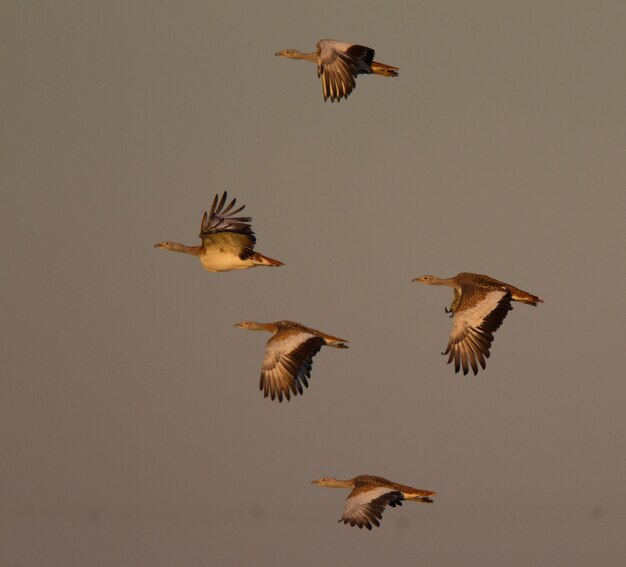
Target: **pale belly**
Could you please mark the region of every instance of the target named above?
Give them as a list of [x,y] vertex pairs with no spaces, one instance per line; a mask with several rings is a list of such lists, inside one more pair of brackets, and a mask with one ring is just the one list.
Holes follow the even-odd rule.
[[225,252],[226,253],[210,254],[205,254],[199,257],[200,262],[206,270],[213,272],[229,271],[234,270],[244,269],[252,267],[255,264],[249,259],[242,260],[238,255]]

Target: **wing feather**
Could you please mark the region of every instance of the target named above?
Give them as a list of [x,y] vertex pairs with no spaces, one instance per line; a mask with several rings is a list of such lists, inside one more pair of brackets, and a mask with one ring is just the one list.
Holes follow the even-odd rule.
[[369,531],[374,526],[379,526],[385,506],[389,505],[393,507],[400,505],[404,497],[402,492],[386,487],[377,487],[370,490],[357,492],[357,489],[353,490],[347,499],[340,522],[361,528],[366,527]]
[[486,358],[489,358],[493,335],[501,325],[508,312],[512,309],[511,302],[511,295],[506,288],[487,290],[473,288],[468,291],[464,290],[457,308],[453,316],[453,325],[446,351],[442,354],[448,354],[448,364],[454,360],[455,372],[459,372],[462,367],[464,376],[469,372],[470,366],[475,376],[478,372],[478,364],[484,369],[486,365]]
[[342,97],[346,99],[356,86],[355,78],[362,59],[358,57],[359,51],[352,48],[363,47],[329,40],[318,41],[319,57],[318,74],[322,79],[324,100],[339,101]]
[[312,359],[325,343],[324,339],[310,333],[301,332],[283,337],[277,335],[268,340],[260,381],[260,388],[264,393],[264,397],[270,396],[273,401],[277,397],[280,403],[285,397],[288,402],[292,394],[295,396],[304,392],[304,388],[308,387],[308,382],[312,368]]
[[227,198],[227,194],[225,190],[221,197],[216,193],[209,213],[205,212],[201,224],[200,237],[205,247],[218,247],[238,256],[242,259],[249,258],[254,252],[256,238],[251,227],[251,217],[235,216],[244,209],[245,205],[233,210],[236,203],[235,198],[224,208]]

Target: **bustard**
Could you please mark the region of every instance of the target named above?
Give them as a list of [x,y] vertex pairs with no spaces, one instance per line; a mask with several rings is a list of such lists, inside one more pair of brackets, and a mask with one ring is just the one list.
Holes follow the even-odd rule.
[[292,321],[280,321],[269,323],[261,323],[250,321],[235,323],[235,327],[251,330],[260,330],[272,332],[272,336],[267,342],[260,380],[260,388],[264,393],[264,397],[270,396],[273,401],[277,397],[280,403],[284,397],[289,401],[291,395],[303,394],[304,387],[308,387],[308,381],[312,367],[312,358],[324,345],[336,348],[348,348],[345,339],[335,337]]
[[273,259],[254,251],[256,239],[251,227],[251,217],[235,217],[246,205],[233,210],[237,199],[232,200],[228,206],[224,208],[228,192],[224,192],[220,200],[219,195],[215,195],[210,212],[204,212],[199,236],[203,243],[198,246],[188,246],[177,242],[165,241],[157,243],[155,247],[196,256],[206,270],[213,272],[220,272],[245,269],[257,266],[283,266],[282,262]]
[[353,489],[348,495],[340,522],[361,528],[366,527],[369,531],[374,526],[379,526],[385,506],[401,506],[404,500],[427,503],[433,503],[432,499],[437,493],[433,491],[422,490],[393,482],[379,476],[361,475],[348,480],[339,480],[332,477],[325,477],[312,481],[312,484],[328,487]]
[[448,354],[448,364],[454,360],[456,373],[462,368],[464,375],[468,373],[470,366],[475,376],[478,371],[478,363],[485,370],[487,359],[490,355],[490,348],[493,341],[493,335],[501,325],[508,312],[512,309],[511,302],[516,301],[535,306],[544,301],[536,296],[511,285],[485,275],[469,273],[461,273],[451,278],[442,278],[432,275],[425,275],[412,280],[428,285],[445,285],[453,288],[454,297],[450,308],[445,311],[451,314],[453,324],[447,348],[442,354]]
[[331,102],[340,101],[342,97],[347,98],[356,86],[355,77],[360,74],[373,74],[390,77],[397,77],[399,68],[384,64],[373,60],[375,53],[373,49],[362,45],[337,41],[332,39],[324,39],[317,42],[317,50],[310,53],[303,53],[295,49],[289,49],[277,52],[275,55],[289,58],[306,60],[317,64],[317,75],[322,78],[323,95],[325,101],[330,98]]

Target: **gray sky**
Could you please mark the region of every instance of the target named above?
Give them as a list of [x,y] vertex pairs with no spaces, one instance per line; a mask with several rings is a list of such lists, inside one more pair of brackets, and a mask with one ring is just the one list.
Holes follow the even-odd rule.
[[[212,565],[621,565],[626,552],[626,383],[617,356],[623,347],[626,144],[626,4],[618,1],[479,2],[211,2],[4,2],[1,13],[2,182],[2,395],[0,399],[0,564],[9,566]],[[535,309],[517,303],[496,336],[487,370],[474,377],[457,376],[441,354],[451,326],[442,309],[451,301],[451,290],[411,284],[411,278],[428,272],[447,277],[462,271],[487,273],[543,297],[545,304]],[[167,238],[195,245],[202,214],[215,193],[228,189],[253,217],[260,252],[286,262],[286,267],[211,275],[192,258],[153,249],[153,243]],[[243,332],[232,325],[241,320],[292,319],[350,340],[351,350],[323,349],[315,359],[310,387],[303,396],[281,405],[263,399],[257,384],[267,334]],[[324,104],[314,65],[273,57],[280,48],[310,49],[325,36],[375,47],[378,61],[401,67],[399,79],[362,76],[348,101]],[[337,524],[347,492],[310,486],[310,480],[325,475],[347,478],[371,473],[440,493],[435,504],[386,510],[381,528],[368,533]]]

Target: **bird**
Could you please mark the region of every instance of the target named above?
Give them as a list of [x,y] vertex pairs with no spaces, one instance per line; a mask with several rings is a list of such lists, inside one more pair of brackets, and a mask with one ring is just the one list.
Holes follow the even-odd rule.
[[284,266],[283,262],[273,259],[254,251],[256,238],[251,226],[251,217],[235,217],[245,206],[232,210],[236,203],[236,199],[232,200],[228,206],[224,208],[228,193],[224,191],[220,200],[219,193],[215,195],[209,214],[205,211],[202,219],[199,237],[202,241],[201,246],[190,246],[170,241],[158,242],[154,247],[193,255],[198,257],[203,267],[210,272],[221,272],[246,269],[258,266],[268,266],[273,267]]
[[337,522],[371,530],[373,525],[379,527],[385,506],[401,506],[403,500],[427,503],[433,503],[432,497],[438,494],[433,491],[418,489],[393,482],[381,477],[368,475],[360,475],[348,480],[341,480],[331,477],[324,477],[310,482],[316,485],[335,488],[352,488],[351,492],[347,497],[342,516]]
[[324,101],[330,98],[331,102],[340,102],[342,97],[347,98],[356,86],[355,78],[359,74],[373,74],[390,77],[397,77],[399,68],[374,61],[375,51],[371,48],[357,44],[343,42],[331,39],[323,39],[317,42],[315,52],[303,53],[295,49],[288,49],[275,53],[275,55],[294,59],[300,59],[317,63],[317,74],[322,80]]
[[347,348],[347,340],[335,337],[292,321],[280,321],[269,323],[260,323],[252,321],[243,321],[234,325],[241,329],[270,331],[274,335],[268,340],[260,378],[260,388],[264,393],[264,397],[278,398],[279,403],[283,401],[283,395],[289,402],[291,394],[295,396],[303,394],[303,387],[308,387],[312,365],[312,357],[324,346],[328,346],[342,349]]
[[512,307],[511,302],[516,301],[535,306],[544,302],[541,298],[508,284],[486,275],[463,272],[452,278],[442,278],[432,275],[424,275],[411,280],[428,285],[445,285],[453,288],[454,297],[450,308],[445,310],[454,321],[447,348],[441,355],[449,355],[447,363],[454,361],[455,373],[459,372],[462,366],[464,376],[468,373],[470,366],[475,376],[478,372],[478,364],[485,369],[494,335]]

